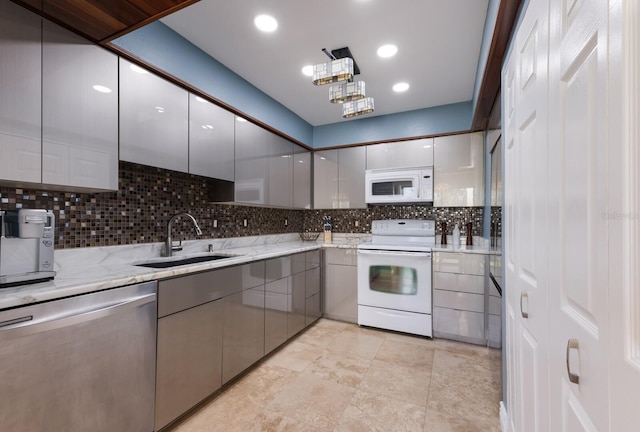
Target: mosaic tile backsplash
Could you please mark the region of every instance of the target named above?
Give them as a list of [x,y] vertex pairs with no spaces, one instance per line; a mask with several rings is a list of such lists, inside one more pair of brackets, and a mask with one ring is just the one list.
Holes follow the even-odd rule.
[[383,205],[381,206],[370,206],[366,209],[315,210],[304,210],[304,227],[308,230],[321,230],[323,217],[328,216],[332,217],[333,225],[333,231],[343,233],[370,233],[372,220],[391,219],[431,219],[436,220],[436,235],[442,235],[442,222],[447,222],[447,234],[452,234],[455,223],[459,224],[462,236],[466,236],[466,224],[472,222],[472,236],[483,236],[483,207],[447,208],[420,205]]
[[[462,235],[466,235],[466,222],[473,222],[473,235],[482,235],[483,208],[441,208],[417,205],[401,206],[371,206],[365,209],[321,210],[294,210],[209,203],[208,198],[208,178],[120,161],[118,191],[98,193],[68,192],[0,186],[0,209],[38,208],[53,209],[56,217],[56,249],[148,243],[165,241],[167,223],[170,217],[180,212],[189,212],[197,219],[205,238],[223,238],[322,230],[322,217],[330,215],[333,219],[333,231],[343,233],[370,233],[372,220],[398,218],[436,219],[437,223],[437,235],[441,234],[440,222],[447,221],[449,234],[455,222],[460,222]],[[174,223],[173,240],[197,238],[190,221]]]

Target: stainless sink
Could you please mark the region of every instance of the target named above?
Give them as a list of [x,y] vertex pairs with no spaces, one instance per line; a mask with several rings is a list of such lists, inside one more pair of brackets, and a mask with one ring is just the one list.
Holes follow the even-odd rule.
[[185,265],[231,258],[235,257],[237,255],[228,255],[219,254],[215,255],[209,255],[189,257],[180,259],[176,259],[175,257],[164,259],[166,260],[157,260],[145,262],[138,263],[133,265],[138,266],[152,268],[166,268]]

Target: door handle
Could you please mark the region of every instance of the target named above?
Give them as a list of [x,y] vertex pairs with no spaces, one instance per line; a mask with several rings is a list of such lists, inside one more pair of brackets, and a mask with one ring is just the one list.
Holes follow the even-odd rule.
[[570,359],[570,350],[574,349],[579,352],[579,341],[572,338],[568,340],[566,350],[566,366],[569,379],[570,383],[579,384],[579,375],[571,372]]
[[[521,316],[526,319],[528,319],[528,293],[523,291],[521,294],[520,298],[520,302]],[[527,301],[527,312],[524,311],[523,304],[523,300],[526,299]]]

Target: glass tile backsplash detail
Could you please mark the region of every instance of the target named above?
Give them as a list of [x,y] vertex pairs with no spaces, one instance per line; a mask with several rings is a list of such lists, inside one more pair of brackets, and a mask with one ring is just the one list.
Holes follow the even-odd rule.
[[[409,206],[371,206],[365,209],[323,210],[295,210],[225,204],[214,204],[207,201],[209,183],[208,178],[125,162],[119,162],[119,191],[95,193],[72,192],[0,186],[0,209],[41,208],[54,210],[56,218],[56,249],[66,248],[123,245],[162,242],[166,235],[166,225],[172,215],[183,212],[190,212],[199,222],[204,238],[223,238],[312,231],[322,231],[322,216],[331,216],[333,220],[333,231],[343,233],[370,233],[372,220],[398,218],[434,219],[438,222],[446,221],[450,232],[455,221],[459,222],[464,235],[465,223],[473,222],[473,235],[482,235],[483,209],[478,207],[468,208],[440,208],[419,205]],[[197,238],[190,223],[177,221],[173,231],[175,240]],[[438,235],[442,227],[437,223]]]

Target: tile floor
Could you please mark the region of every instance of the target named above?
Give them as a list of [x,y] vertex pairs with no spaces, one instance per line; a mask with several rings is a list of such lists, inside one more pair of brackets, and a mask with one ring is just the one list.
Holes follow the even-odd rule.
[[499,402],[501,398],[501,366],[500,351],[441,339],[433,340],[366,328],[322,318],[303,333],[172,428],[170,432],[251,431],[357,432],[362,431],[475,432],[499,431]]

